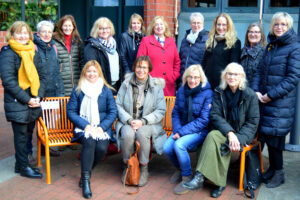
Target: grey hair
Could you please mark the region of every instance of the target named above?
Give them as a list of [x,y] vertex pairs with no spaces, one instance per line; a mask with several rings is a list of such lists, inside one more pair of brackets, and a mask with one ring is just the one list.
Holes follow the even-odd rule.
[[204,25],[204,16],[199,12],[195,12],[191,14],[190,17],[190,22],[196,18],[200,18],[200,19]]
[[228,64],[224,70],[222,71],[221,76],[221,82],[219,87],[223,90],[225,90],[227,86],[226,77],[225,79],[226,74],[229,70],[233,70],[233,71],[242,75],[239,85],[239,89],[241,90],[245,90],[247,82],[246,75],[243,66],[237,63],[233,62],[229,64]]
[[274,35],[273,29],[276,21],[281,19],[285,19],[287,23],[287,28],[288,30],[293,27],[293,18],[286,12],[276,12],[273,16],[270,23],[270,27],[269,29],[271,34]]
[[42,26],[46,26],[50,27],[52,31],[54,30],[54,26],[53,22],[45,20],[41,21],[37,24],[36,29],[37,27],[37,32],[40,33],[40,30]]

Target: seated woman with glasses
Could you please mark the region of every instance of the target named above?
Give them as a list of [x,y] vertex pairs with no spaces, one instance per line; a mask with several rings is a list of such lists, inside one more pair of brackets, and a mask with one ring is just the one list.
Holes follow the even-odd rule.
[[256,133],[259,121],[259,106],[257,96],[253,90],[246,86],[246,77],[242,66],[236,63],[230,63],[221,74],[221,81],[220,86],[215,89],[213,100],[212,109],[210,114],[210,118],[213,130],[208,134],[202,146],[198,161],[194,178],[181,186],[191,190],[201,188],[204,181],[204,177],[208,179],[216,185],[215,189],[211,191],[211,196],[215,198],[221,196],[223,190],[225,189],[228,171],[231,158],[239,156],[242,146],[252,142]]
[[166,102],[164,96],[163,90],[165,83],[162,78],[152,78],[149,74],[152,70],[152,65],[149,56],[140,56],[135,61],[133,67],[133,73],[128,74],[121,86],[116,99],[118,110],[118,121],[116,127],[117,136],[116,136],[118,147],[122,149],[124,170],[121,180],[124,183],[126,168],[125,168],[127,161],[134,149],[134,144],[136,139],[140,144],[140,151],[138,152],[138,156],[141,168],[140,179],[138,185],[142,186],[146,185],[148,178],[148,165],[151,146],[151,139],[152,137],[153,146],[158,154],[162,154],[163,150],[163,145],[167,139],[163,127],[163,118],[166,111]]
[[189,151],[195,151],[200,144],[202,144],[208,132],[209,116],[211,107],[213,92],[200,65],[191,65],[184,73],[182,78],[183,84],[179,89],[176,96],[176,100],[172,115],[173,133],[164,145],[164,152],[172,163],[177,169],[170,179],[171,183],[178,183],[174,190],[174,194],[183,194],[189,191],[181,185],[191,180],[192,176],[192,172],[189,154]]

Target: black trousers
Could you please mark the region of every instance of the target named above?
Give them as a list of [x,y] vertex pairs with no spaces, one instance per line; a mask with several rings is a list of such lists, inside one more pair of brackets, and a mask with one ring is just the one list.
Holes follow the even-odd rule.
[[280,170],[283,169],[283,151],[277,148],[271,147],[273,146],[268,145],[269,159],[271,169],[272,168],[276,170]]
[[12,127],[14,135],[15,156],[16,162],[16,166],[23,168],[27,167],[29,164],[28,159],[27,144],[31,136],[32,136],[33,130],[35,126],[35,121],[34,121],[27,124],[12,122]]
[[81,139],[82,148],[81,153],[81,170],[82,172],[87,171],[91,172],[92,168],[100,161],[103,159],[106,154],[109,143],[109,140],[95,140],[91,138],[87,138],[83,137]]

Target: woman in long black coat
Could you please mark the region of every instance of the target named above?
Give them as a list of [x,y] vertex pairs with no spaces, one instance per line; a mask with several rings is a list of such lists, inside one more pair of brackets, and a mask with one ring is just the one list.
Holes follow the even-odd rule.
[[273,15],[270,25],[270,32],[268,36],[269,43],[262,62],[260,64],[254,80],[253,87],[257,94],[258,98],[261,103],[261,118],[259,130],[260,138],[261,141],[266,143],[268,147],[270,166],[266,173],[264,173],[264,178],[267,183],[267,188],[274,188],[284,183],[283,158],[282,150],[284,150],[285,142],[285,136],[290,132],[294,118],[296,98],[296,88],[300,75],[300,45],[299,40],[292,27],[293,25],[293,19],[288,13],[282,12],[278,12]]

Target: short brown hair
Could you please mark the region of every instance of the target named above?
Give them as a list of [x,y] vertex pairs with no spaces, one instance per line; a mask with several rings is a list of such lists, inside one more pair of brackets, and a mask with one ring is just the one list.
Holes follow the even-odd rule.
[[138,66],[142,61],[146,61],[148,64],[148,68],[150,73],[151,72],[153,68],[150,57],[148,56],[139,56],[135,61],[133,65],[133,72],[135,72],[135,71]]
[[13,39],[13,34],[17,32],[21,32],[21,30],[24,26],[26,28],[29,35],[29,39],[33,41],[33,35],[31,30],[27,23],[23,21],[17,21],[13,23],[8,29],[6,33],[5,39],[7,42],[11,39]]

